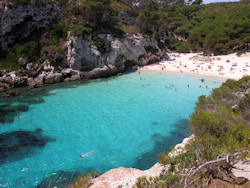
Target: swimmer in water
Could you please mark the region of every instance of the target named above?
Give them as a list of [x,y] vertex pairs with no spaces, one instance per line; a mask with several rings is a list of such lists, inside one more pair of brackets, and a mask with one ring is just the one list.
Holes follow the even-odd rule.
[[26,115],[22,116],[21,116],[16,119],[20,119],[26,117]]
[[81,159],[86,156],[87,156],[92,153],[92,152],[93,151],[89,152],[78,157],[80,157],[80,159]]

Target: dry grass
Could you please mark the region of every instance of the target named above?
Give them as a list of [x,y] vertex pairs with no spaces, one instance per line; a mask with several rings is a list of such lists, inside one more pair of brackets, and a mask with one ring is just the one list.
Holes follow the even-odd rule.
[[140,31],[139,27],[135,25],[130,25],[122,24],[122,30],[127,33],[139,33]]

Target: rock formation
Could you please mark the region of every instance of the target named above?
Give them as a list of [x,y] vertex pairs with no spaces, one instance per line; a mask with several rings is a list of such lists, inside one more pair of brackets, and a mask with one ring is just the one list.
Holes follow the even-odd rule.
[[47,4],[43,5],[37,4],[37,2],[33,0],[29,5],[21,6],[16,6],[10,2],[5,1],[1,2],[0,7],[0,20],[1,18],[0,27],[0,39],[1,51],[7,50],[11,46],[24,39],[30,36],[31,33],[40,29],[48,29],[54,19],[58,16],[60,12],[60,8],[56,4],[52,5],[53,4]]
[[137,178],[145,176],[148,178],[151,177],[158,177],[164,169],[164,168],[165,167],[158,163],[157,162],[154,166],[147,170],[142,171],[137,169],[120,167],[115,169],[112,169],[105,173],[99,177],[92,180],[91,181],[92,186],[89,187],[93,188],[114,187],[118,187],[129,188],[133,187],[137,180]]
[[[141,34],[126,34],[123,39],[118,39],[109,34],[99,34],[98,38],[105,41],[106,49],[107,52],[105,54],[101,54],[100,49],[93,45],[91,45],[91,36],[87,37],[87,39],[83,39],[80,37],[71,36],[69,31],[67,44],[68,50],[67,61],[70,68],[79,72],[81,78],[93,78],[113,75],[118,73],[123,72],[128,64],[133,65],[146,65],[147,63],[159,61],[166,56],[166,51],[160,49],[157,45],[157,41],[151,38],[146,38]],[[151,52],[147,53],[145,47],[150,46],[157,49],[158,53],[152,54]]]
[[[146,37],[139,33],[135,34],[126,34],[121,38],[116,38],[110,34],[100,34],[94,37],[90,35],[83,39],[82,36],[72,36],[69,30],[66,44],[62,47],[68,51],[67,56],[67,60],[63,62],[63,55],[58,53],[52,54],[48,49],[44,48],[43,53],[47,54],[45,62],[33,62],[25,57],[20,57],[17,63],[21,65],[23,69],[9,73],[4,70],[0,71],[0,90],[4,90],[11,87],[18,87],[27,86],[36,87],[43,84],[49,84],[63,81],[76,80],[82,78],[92,78],[105,77],[122,73],[129,67],[140,65],[142,66],[147,64],[157,62],[166,57],[166,49],[161,50],[158,46],[157,42],[154,38]],[[33,0],[27,4],[19,6],[22,2],[13,2],[5,0],[0,5],[0,42],[1,46],[0,50],[0,54],[17,43],[29,37],[34,33],[44,29],[49,29],[53,21],[60,13],[60,8],[56,3],[50,4],[46,4]],[[121,12],[117,17],[124,22],[134,22],[134,20],[129,18],[125,12]],[[98,45],[98,41],[102,43],[102,45]],[[57,65],[53,64],[54,61]]]

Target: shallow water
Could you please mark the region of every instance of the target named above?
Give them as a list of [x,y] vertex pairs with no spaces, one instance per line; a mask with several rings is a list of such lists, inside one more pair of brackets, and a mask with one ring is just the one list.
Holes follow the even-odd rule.
[[[161,72],[141,71],[141,75],[135,72],[129,72],[119,76],[88,81],[79,81],[54,84],[37,90],[19,89],[20,95],[15,98],[0,98],[0,113],[1,117],[0,132],[0,187],[48,187],[56,184],[58,188],[65,186],[65,182],[73,181],[80,174],[88,172],[99,171],[103,173],[109,169],[121,166],[148,169],[157,162],[156,154],[168,150],[169,146],[180,142],[191,133],[186,130],[186,120],[194,110],[195,103],[199,95],[208,95],[213,88],[219,87],[224,80],[217,78],[205,77],[204,83],[200,82],[201,77],[191,74],[182,74]],[[80,160],[79,156],[88,152],[92,152]]]

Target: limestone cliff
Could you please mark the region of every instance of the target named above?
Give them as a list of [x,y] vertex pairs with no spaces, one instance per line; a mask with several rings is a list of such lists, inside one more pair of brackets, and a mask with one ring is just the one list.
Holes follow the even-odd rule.
[[[85,38],[81,36],[72,36],[70,31],[68,31],[67,41],[61,41],[58,46],[65,42],[64,49],[69,51],[65,54],[56,52],[52,56],[43,54],[49,54],[45,47],[41,49],[43,56],[43,62],[37,60],[34,62],[26,57],[19,58],[18,62],[11,62],[21,65],[20,70],[11,72],[0,70],[0,90],[15,87],[29,86],[34,87],[45,84],[55,83],[63,81],[74,80],[82,78],[95,78],[115,75],[124,71],[129,67],[157,62],[166,57],[166,49],[160,49],[156,40],[151,37],[146,37],[139,33],[133,34],[126,34],[119,38],[115,38],[112,34],[99,34],[94,37],[90,35]],[[37,32],[42,30],[47,31],[55,19],[57,19],[60,13],[60,8],[57,3],[47,4],[33,0],[27,4],[19,6],[22,2],[5,0],[0,3],[0,42],[1,46],[0,50],[0,54],[16,44],[23,42],[31,36],[36,37],[35,33],[39,33],[40,38],[43,32]],[[125,22],[128,15],[122,13],[117,17]],[[129,19],[132,24],[133,19]],[[63,55],[67,57],[63,60]]]
[[[99,34],[98,38],[105,41],[106,48],[108,48],[107,52],[103,54],[100,51],[95,45],[91,45],[91,36],[87,37],[87,39],[83,39],[80,37],[71,36],[69,31],[69,34],[67,44],[68,50],[67,61],[70,68],[79,72],[81,78],[92,78],[104,76],[109,76],[121,72],[125,70],[126,66],[139,65],[145,65],[150,62],[155,62],[161,59],[166,56],[166,50],[159,49],[158,45],[156,40],[151,38],[146,38],[141,34],[126,34],[122,39],[118,39],[109,34]],[[158,50],[158,52],[154,54],[150,53],[151,52],[147,53],[145,47],[150,46]]]
[[4,1],[0,3],[0,43],[2,51],[6,50],[11,46],[30,36],[33,32],[42,29],[47,29],[50,25],[53,20],[59,15],[60,11],[60,7],[56,5],[48,4],[42,5],[38,4],[33,0],[29,5],[21,6],[16,6],[12,4],[12,3],[8,1]]

